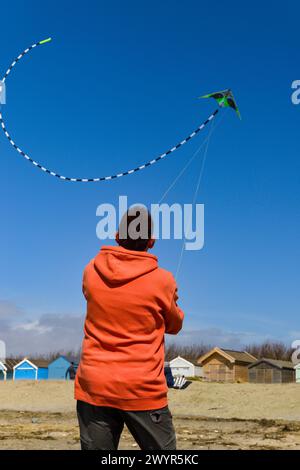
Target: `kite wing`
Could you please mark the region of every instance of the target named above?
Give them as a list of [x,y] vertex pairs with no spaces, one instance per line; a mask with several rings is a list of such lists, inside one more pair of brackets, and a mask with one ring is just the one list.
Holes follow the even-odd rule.
[[235,110],[239,118],[241,119],[241,117],[240,112],[238,108],[235,100],[232,95],[232,97],[228,98],[227,97],[228,106]]

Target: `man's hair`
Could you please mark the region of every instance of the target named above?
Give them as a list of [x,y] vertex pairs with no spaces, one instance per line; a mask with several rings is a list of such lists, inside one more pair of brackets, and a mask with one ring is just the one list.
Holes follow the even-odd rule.
[[151,215],[147,209],[143,206],[135,206],[130,208],[123,216],[120,223],[119,228],[119,245],[124,248],[129,250],[138,251],[146,251],[148,243],[152,236],[153,227],[153,223]]

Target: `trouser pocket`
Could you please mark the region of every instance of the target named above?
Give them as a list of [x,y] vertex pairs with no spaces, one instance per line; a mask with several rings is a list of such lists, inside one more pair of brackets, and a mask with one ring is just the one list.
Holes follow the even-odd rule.
[[169,419],[172,420],[172,415],[167,405],[166,407],[159,409],[150,411],[149,413],[152,421],[155,423],[159,424],[162,423],[163,419],[165,420]]
[[165,408],[143,411],[129,411],[124,412],[125,422],[129,430],[139,445],[142,450],[176,450],[176,438],[175,431],[172,420],[172,415],[167,405]]

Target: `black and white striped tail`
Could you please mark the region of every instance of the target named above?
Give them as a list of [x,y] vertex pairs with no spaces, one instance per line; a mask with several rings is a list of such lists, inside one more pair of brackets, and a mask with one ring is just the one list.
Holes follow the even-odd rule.
[[[208,118],[208,119],[199,126],[187,137],[178,144],[156,158],[130,170],[113,175],[93,178],[76,178],[64,176],[52,171],[38,163],[29,156],[14,142],[6,128],[1,111],[0,112],[0,123],[5,135],[11,144],[17,151],[21,155],[29,162],[42,171],[50,175],[65,181],[78,182],[97,182],[110,180],[135,173],[152,165],[163,159],[182,146],[204,129],[207,124],[215,118],[219,110],[217,108]],[[4,84],[11,71],[20,59],[35,47],[41,45],[42,41],[32,45],[22,52],[12,63],[6,72],[2,81]]]

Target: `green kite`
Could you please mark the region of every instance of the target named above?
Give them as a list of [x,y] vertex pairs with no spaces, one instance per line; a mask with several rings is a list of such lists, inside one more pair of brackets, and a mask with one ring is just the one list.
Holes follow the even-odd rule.
[[225,90],[211,93],[200,97],[201,98],[214,98],[218,103],[220,107],[230,107],[235,110],[239,118],[241,119],[240,111],[239,110],[233,95],[232,91],[229,89]]

